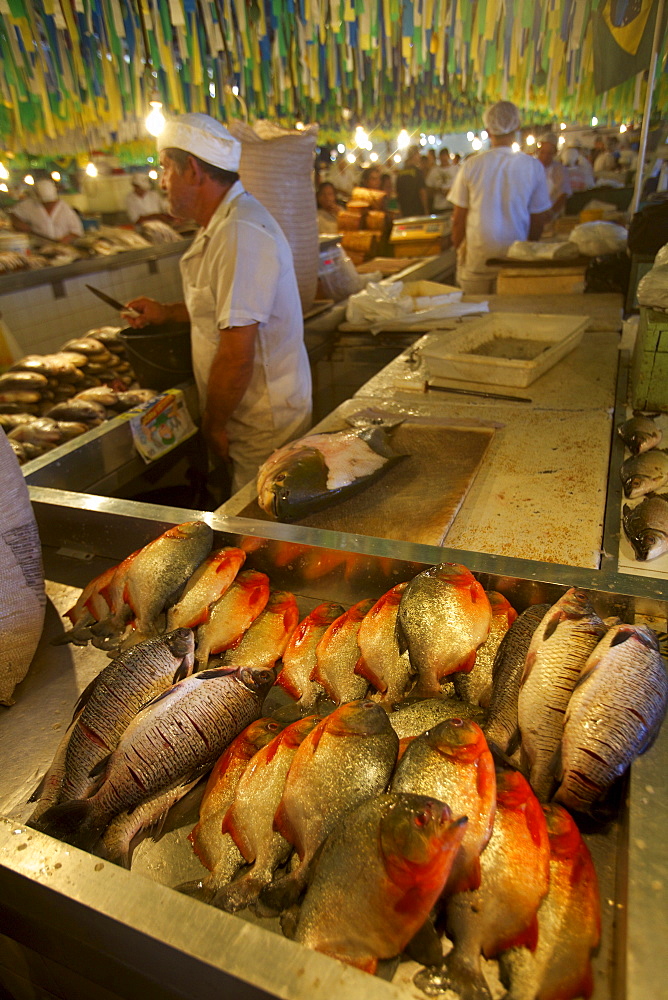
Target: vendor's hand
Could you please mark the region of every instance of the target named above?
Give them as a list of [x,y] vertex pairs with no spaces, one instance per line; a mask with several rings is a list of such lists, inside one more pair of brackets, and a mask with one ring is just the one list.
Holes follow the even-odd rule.
[[127,321],[130,326],[137,329],[142,328],[148,325],[162,325],[168,321],[169,315],[167,307],[153,299],[146,297],[140,297],[127,303],[128,309],[132,309],[140,315],[134,316],[129,313],[121,313],[122,318]]
[[216,425],[214,420],[205,412],[202,419],[202,432],[206,442],[211,452],[220,459],[225,460],[229,460],[229,440],[225,429]]

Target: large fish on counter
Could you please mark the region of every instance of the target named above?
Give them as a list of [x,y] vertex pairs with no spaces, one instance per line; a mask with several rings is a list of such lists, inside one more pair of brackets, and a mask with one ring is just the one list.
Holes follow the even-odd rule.
[[260,468],[257,479],[258,503],[262,510],[278,520],[287,521],[298,519],[348,498],[364,489],[405,456],[394,452],[390,444],[389,431],[401,421],[388,422],[378,419],[370,424],[365,418],[351,418],[350,422],[358,425],[342,431],[309,435],[288,444],[274,452]]
[[260,706],[273,680],[273,672],[224,667],[195,674],[179,682],[140,711],[126,729],[115,751],[97,769],[103,774],[100,787],[92,797],[56,804],[44,814],[36,825],[40,830],[83,849],[91,849],[113,818],[138,806],[148,798],[179,786],[189,786],[196,777],[204,775],[235,736],[260,715]]
[[650,746],[658,733],[668,704],[668,676],[655,634],[648,627],[621,624],[609,629],[585,664],[568,706],[560,748],[560,783],[555,799],[571,810],[586,811],[604,795],[615,779],[623,774],[635,758]]
[[301,910],[295,936],[298,942],[371,973],[376,971],[378,960],[398,955],[423,925],[444,887],[466,827],[465,817],[452,822],[450,809],[445,803],[426,796],[409,794],[385,794],[368,799],[346,815],[326,840],[317,860]]
[[518,718],[522,741],[522,755],[529,768],[531,786],[540,800],[545,801],[549,798],[554,781],[552,766],[555,752],[561,740],[564,716],[571,695],[586,661],[607,630],[607,626],[596,613],[586,592],[571,587],[547,613],[534,633],[526,658],[518,699]]
[[550,844],[550,874],[549,889],[538,910],[538,933],[537,946],[533,952],[523,947],[510,949],[501,956],[502,979],[510,987],[503,1000],[572,1000],[591,997],[594,986],[591,957],[600,940],[601,926],[600,903],[596,873],[590,854],[572,818],[561,806],[552,804],[544,808]]
[[547,826],[541,807],[526,780],[517,772],[497,773],[497,806],[492,836],[481,856],[481,883],[477,890],[454,894],[445,901],[447,935],[455,944],[441,967],[422,970],[415,978],[416,984],[430,995],[450,989],[468,1000],[491,1000],[492,995],[485,980],[481,965],[481,957],[492,958],[511,947],[525,946],[534,952],[538,936],[537,911],[549,888],[550,854]]

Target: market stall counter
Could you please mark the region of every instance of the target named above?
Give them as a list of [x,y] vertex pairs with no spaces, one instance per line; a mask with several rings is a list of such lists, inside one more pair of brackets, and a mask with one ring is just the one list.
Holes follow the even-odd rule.
[[[32,807],[27,800],[68,725],[73,701],[107,661],[103,650],[50,644],[64,629],[59,615],[75,600],[88,580],[183,519],[201,514],[36,488],[32,498],[42,541],[49,602],[43,639],[27,678],[15,693],[17,704],[3,711],[0,727],[4,763],[0,785],[0,972],[13,995],[84,996],[147,998],[279,997],[298,1000],[364,995],[375,1000],[420,1000],[425,996],[412,981],[419,964],[413,961],[382,962],[376,978],[280,936],[277,922],[247,912],[235,917],[174,891],[172,887],[203,872],[186,838],[196,817],[197,796],[182,801],[179,814],[171,814],[159,840],[145,839],[136,847],[130,872],[24,825]],[[613,594],[592,571],[438,548],[206,515],[214,533],[213,546],[238,545],[246,554],[248,568],[269,574],[273,586],[291,590],[303,616],[325,599],[349,605],[363,598],[374,598],[441,560],[464,560],[486,589],[500,591],[518,611],[537,602],[553,602],[571,585],[589,588],[598,612],[665,627],[667,608],[661,600],[633,596],[636,580],[617,578]],[[668,861],[665,839],[660,835],[666,793],[668,744],[664,730],[650,752],[635,762],[617,814],[585,835],[598,875],[603,936],[594,964],[594,1000],[644,1000],[661,996],[660,946],[668,930],[668,911],[661,873]]]

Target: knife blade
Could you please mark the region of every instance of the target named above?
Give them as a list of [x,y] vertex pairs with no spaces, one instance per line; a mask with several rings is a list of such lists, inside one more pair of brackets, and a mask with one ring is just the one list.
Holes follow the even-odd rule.
[[140,315],[136,310],[129,308],[119,301],[113,298],[104,292],[88,284],[84,286],[100,299],[118,311],[123,313],[134,319]]

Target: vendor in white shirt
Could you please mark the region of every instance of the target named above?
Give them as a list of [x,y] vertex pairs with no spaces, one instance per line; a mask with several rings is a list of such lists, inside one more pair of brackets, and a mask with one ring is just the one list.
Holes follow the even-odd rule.
[[544,166],[549,192],[552,203],[551,216],[555,218],[563,213],[567,199],[573,193],[568,172],[566,168],[559,160],[555,159],[558,148],[558,139],[555,133],[550,132],[539,138],[537,157]]
[[447,198],[454,204],[452,241],[457,250],[457,282],[466,293],[487,294],[495,292],[498,269],[487,264],[489,258],[504,257],[513,241],[539,240],[551,207],[544,167],[538,160],[522,152],[514,152],[512,146],[520,123],[519,110],[509,101],[500,101],[485,111],[484,124],[490,138],[491,148],[463,161]]
[[149,220],[157,220],[165,222],[171,222],[173,218],[165,212],[162,198],[159,193],[151,188],[150,179],[144,174],[135,174],[132,178],[132,190],[126,198],[126,212],[131,223],[136,225]]
[[135,328],[174,321],[190,322],[193,366],[201,407],[203,432],[211,453],[221,460],[232,460],[234,492],[256,476],[259,467],[274,450],[309,429],[311,414],[311,375],[303,334],[303,317],[291,249],[280,227],[267,210],[243,187],[238,174],[242,146],[222,124],[205,114],[193,113],[169,120],[158,140],[162,176],[161,189],[167,193],[170,210],[178,217],[194,219],[201,227],[180,263],[185,301],[163,304],[144,296],[127,303],[140,315],[128,320]]
[[84,229],[80,218],[70,206],[59,198],[56,186],[52,180],[45,179],[35,182],[35,198],[28,197],[11,209],[11,217],[14,228],[20,231],[29,232],[48,239],[65,243],[83,235]]

